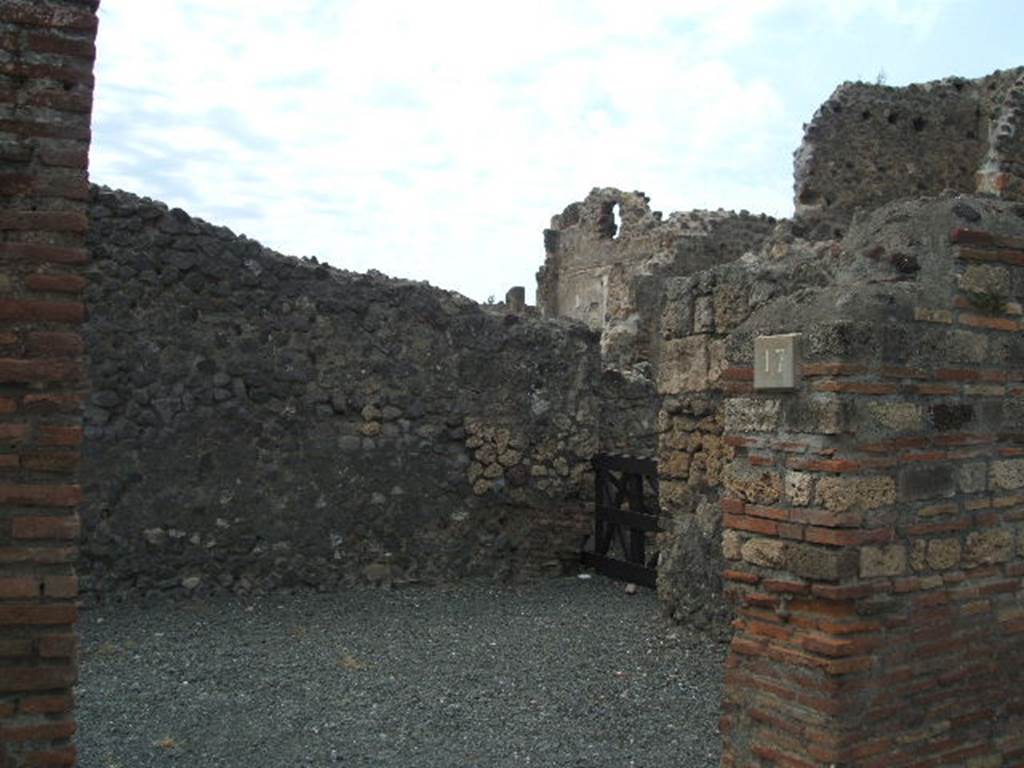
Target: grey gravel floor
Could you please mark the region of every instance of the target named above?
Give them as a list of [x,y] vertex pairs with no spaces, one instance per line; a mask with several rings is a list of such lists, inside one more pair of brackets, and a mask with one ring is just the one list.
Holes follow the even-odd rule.
[[677,766],[700,768],[718,765],[719,741],[717,722],[724,648],[702,634],[664,622],[650,590],[627,596],[621,584],[598,577],[551,579],[513,588],[469,581],[452,587],[355,590],[331,595],[301,594],[267,597],[247,602],[229,598],[146,607],[106,606],[83,611],[77,738],[81,768],[343,766],[454,767],[465,766],[624,767]]

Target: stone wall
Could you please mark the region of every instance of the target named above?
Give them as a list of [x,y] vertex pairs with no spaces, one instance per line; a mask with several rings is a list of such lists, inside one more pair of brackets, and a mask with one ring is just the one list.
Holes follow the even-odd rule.
[[627,422],[599,431],[601,392],[629,390],[602,378],[596,334],[573,322],[531,319],[482,307],[463,297],[421,284],[342,272],[316,262],[289,258],[160,204],[122,193],[96,189],[91,202],[90,314],[86,327],[93,393],[86,407],[84,561],[88,588],[101,594],[129,590],[152,594],[230,589],[241,593],[300,584],[325,589],[358,581],[438,580],[467,575],[511,577],[558,571],[586,531],[589,459],[599,446],[622,444]]
[[1024,376],[1021,309],[1024,298],[1024,220],[1019,207],[983,198],[944,198],[886,206],[855,223],[835,257],[837,268],[833,284],[769,303],[751,315],[727,343],[728,369],[749,370],[753,363],[748,333],[802,332],[803,378],[795,392],[754,392],[726,403],[726,439],[738,453],[724,474],[724,578],[738,615],[726,671],[723,765],[1011,765],[1024,759],[1024,703],[1020,665],[1005,662],[1024,654],[1024,422],[1020,421]]
[[642,361],[652,362],[649,337],[653,316],[642,292],[652,279],[657,285],[670,276],[691,274],[735,259],[758,246],[776,224],[770,217],[720,211],[695,211],[671,214],[666,218],[650,208],[648,198],[641,192],[626,193],[613,188],[593,189],[584,201],[569,205],[562,214],[552,217],[551,227],[544,232],[545,264],[538,273],[538,305],[544,316],[574,317],[603,332],[602,343],[607,366],[620,368]]
[[863,83],[843,83],[819,109],[806,129],[803,143],[795,154],[795,202],[797,221],[814,239],[842,238],[856,208],[871,209],[895,199],[938,194],[947,189],[971,194],[978,189],[1014,199],[1022,199],[1021,167],[1024,161],[1020,124],[1024,94],[1024,67],[995,73],[976,80],[953,78],[899,88]]
[[660,553],[658,592],[664,611],[675,619],[707,628],[724,637],[731,632],[732,609],[723,596],[722,517],[721,501],[723,476],[734,455],[736,442],[723,432],[735,431],[736,423],[745,419],[744,406],[753,388],[749,368],[729,365],[728,348],[753,344],[753,332],[744,325],[756,310],[790,296],[799,296],[837,279],[833,245],[778,239],[755,258],[739,260],[687,277],[673,278],[663,284],[661,311],[657,324],[660,349],[657,388],[661,401],[658,454],[663,520],[659,541]]
[[72,687],[77,677],[75,544],[79,532],[77,471],[81,442],[80,409],[83,385],[82,344],[79,327],[83,317],[81,265],[89,258],[82,245],[88,222],[85,210],[97,3],[84,0],[6,0],[0,4],[0,272],[0,616],[0,767],[71,765],[75,761]]

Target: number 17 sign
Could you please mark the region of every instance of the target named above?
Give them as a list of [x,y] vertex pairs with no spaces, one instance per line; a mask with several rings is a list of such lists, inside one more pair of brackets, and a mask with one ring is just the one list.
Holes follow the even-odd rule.
[[799,377],[799,333],[756,337],[754,344],[754,389],[796,389]]

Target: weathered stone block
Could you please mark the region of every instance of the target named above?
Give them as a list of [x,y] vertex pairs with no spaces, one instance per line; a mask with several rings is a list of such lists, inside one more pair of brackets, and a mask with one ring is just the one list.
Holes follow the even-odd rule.
[[1003,490],[1015,490],[1024,487],[1024,459],[993,461],[990,472],[990,481],[992,489]]
[[723,372],[730,366],[727,357],[726,344],[725,340],[710,340],[708,347],[708,384],[712,387],[718,385]]
[[957,486],[962,493],[978,493],[986,490],[987,472],[987,465],[983,462],[974,462],[960,465],[956,468],[955,475]]
[[944,360],[948,363],[955,363],[967,365],[977,365],[985,363],[988,359],[989,351],[989,339],[985,334],[968,331],[958,330],[945,335],[942,351]]
[[778,539],[758,538],[750,538],[741,546],[741,556],[744,561],[759,566],[770,568],[779,568],[784,565],[787,559],[786,554],[786,542]]
[[1009,295],[1011,288],[1009,271],[1005,267],[971,264],[960,277],[960,289],[967,292],[979,294],[986,294],[1004,297]]
[[701,296],[694,301],[693,333],[710,333],[714,331],[714,308],[711,296]]
[[661,481],[659,488],[659,501],[661,506],[669,515],[674,516],[681,514],[691,514],[694,510],[695,504],[692,491],[685,481]]
[[785,497],[792,506],[805,506],[809,504],[812,498],[814,477],[811,473],[796,471],[786,471],[784,478]]
[[684,451],[674,450],[669,452],[662,452],[659,459],[659,472],[662,477],[671,478],[678,478],[685,479],[689,474],[689,469],[692,455]]
[[928,542],[922,539],[913,540],[911,551],[909,557],[910,566],[915,572],[919,572],[928,568],[927,555]]
[[869,578],[903,575],[907,569],[907,555],[906,548],[902,545],[895,544],[886,546],[866,546],[860,549],[860,577]]
[[934,539],[927,542],[927,564],[934,570],[944,570],[956,567],[960,561],[962,547],[959,539]]
[[952,497],[956,492],[956,486],[953,466],[945,465],[937,466],[912,466],[901,470],[899,477],[899,490],[901,499],[907,501],[936,498],[945,498]]
[[658,372],[657,387],[660,394],[677,394],[705,390],[708,386],[708,340],[706,336],[700,335],[666,342],[663,347],[662,357]]
[[[742,556],[742,551],[743,537],[738,531],[730,530],[723,531],[722,540],[722,553],[724,558],[728,560],[739,560]],[[1024,546],[1024,539],[1022,539],[1022,546]]]
[[896,484],[892,477],[881,475],[880,476],[850,477],[825,477],[818,480],[816,491],[817,503],[834,512],[859,511],[875,509],[893,504],[896,500]]
[[920,430],[924,425],[924,416],[921,406],[914,403],[893,401],[873,401],[866,404],[865,409],[868,422],[867,426],[888,432],[911,432]]
[[854,575],[856,568],[856,551],[851,548],[836,548],[791,542],[786,544],[786,567],[792,573],[803,578],[826,581],[837,581]]
[[965,564],[969,567],[985,564],[1001,563],[1009,560],[1013,557],[1015,544],[1013,531],[1005,529],[995,529],[991,530],[973,532],[968,535],[965,549],[963,553]]
[[848,408],[843,401],[833,395],[814,395],[786,399],[783,410],[783,423],[788,431],[815,434],[825,434],[830,435],[842,433],[846,428],[848,421]]
[[778,472],[774,470],[741,466],[734,463],[728,466],[723,474],[723,482],[726,488],[733,494],[749,502],[761,504],[771,504],[776,502],[781,498],[782,486],[781,478]]
[[726,431],[731,433],[744,432],[772,432],[778,428],[781,411],[781,403],[780,399],[764,398],[751,398],[739,397],[727,400],[724,409],[724,424]]

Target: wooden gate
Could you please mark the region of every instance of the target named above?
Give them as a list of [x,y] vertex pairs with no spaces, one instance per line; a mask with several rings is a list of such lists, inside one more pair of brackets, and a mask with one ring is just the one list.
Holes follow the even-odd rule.
[[[584,547],[581,557],[583,563],[610,577],[651,587],[656,585],[657,552],[647,555],[648,534],[659,532],[658,517],[658,489],[657,466],[655,459],[608,454],[596,454],[592,460],[595,473],[594,533],[587,541],[592,548]],[[621,554],[621,560],[611,554],[615,542]]]

